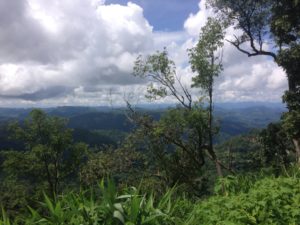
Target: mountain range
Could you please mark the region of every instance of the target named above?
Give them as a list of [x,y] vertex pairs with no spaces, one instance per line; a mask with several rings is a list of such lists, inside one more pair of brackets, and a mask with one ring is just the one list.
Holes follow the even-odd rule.
[[[91,146],[99,146],[105,144],[117,145],[118,142],[124,138],[126,134],[132,130],[133,126],[128,120],[126,114],[126,108],[114,108],[105,106],[97,107],[63,106],[64,107],[44,108],[42,109],[52,116],[66,117],[69,121],[68,126],[74,130],[73,134],[75,141],[82,141],[87,143]],[[283,104],[275,103],[221,103],[215,105],[214,112],[217,125],[220,127],[220,132],[215,141],[221,142],[233,136],[246,133],[254,129],[261,129],[265,127],[270,123],[279,121],[282,114],[286,109]],[[23,148],[19,143],[9,139],[9,135],[6,129],[7,124],[11,121],[15,120],[22,121],[28,116],[32,108],[0,108],[0,149],[19,148]],[[146,105],[142,106],[138,106],[137,110],[147,113],[157,119],[169,108],[175,106],[171,105]]]

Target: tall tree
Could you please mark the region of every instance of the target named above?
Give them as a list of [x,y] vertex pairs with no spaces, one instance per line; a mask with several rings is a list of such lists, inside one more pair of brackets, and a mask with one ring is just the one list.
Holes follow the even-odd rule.
[[214,78],[218,76],[222,69],[222,49],[224,36],[224,32],[221,23],[215,19],[209,18],[206,24],[201,30],[199,40],[196,46],[189,51],[190,61],[192,68],[193,72],[197,72],[197,76],[193,78],[193,82],[192,86],[199,87],[203,90],[208,94],[208,107],[209,117],[208,121],[209,143],[209,150],[216,164],[217,169],[219,176],[222,176],[222,173],[218,158],[213,148],[213,137],[214,133],[213,120],[213,94]]
[[145,79],[149,81],[146,97],[152,100],[168,97],[173,97],[179,104],[177,109],[167,111],[163,117],[158,122],[147,116],[140,115],[132,110],[129,104],[130,114],[130,119],[140,127],[137,132],[142,133],[147,139],[147,145],[151,150],[159,165],[165,165],[161,167],[167,175],[165,180],[168,184],[173,185],[178,182],[187,183],[192,183],[199,174],[200,170],[204,164],[204,157],[208,148],[207,147],[207,113],[198,109],[197,105],[193,100],[188,88],[183,85],[176,73],[175,63],[169,59],[166,49],[162,51],[145,57],[139,56],[136,61],[134,69],[134,75]]
[[198,194],[203,193],[203,187],[204,183],[202,181],[203,171],[201,170],[205,163],[205,156],[207,156],[211,159],[212,157],[208,151],[208,147],[207,143],[208,139],[208,112],[201,107],[195,105],[190,109],[179,107],[167,110],[158,121],[147,115],[142,115],[139,113],[131,110],[130,118],[137,124],[137,128],[134,134],[138,140],[143,142],[142,147],[149,153],[149,158],[152,158],[151,165],[157,167],[157,173],[155,176],[160,178],[168,185],[172,186],[179,183],[184,184],[193,189],[193,193]]
[[270,56],[278,65],[284,69],[287,75],[288,83],[288,89],[284,94],[283,99],[287,104],[289,111],[284,117],[283,122],[288,124],[285,126],[292,128],[287,130],[294,143],[298,163],[300,163],[300,127],[297,126],[300,122],[300,70],[300,2],[297,0],[209,0],[209,2],[220,14],[222,19],[227,23],[242,31],[241,36],[235,36],[235,40],[227,40],[241,52],[251,57],[261,55]]
[[49,191],[52,195],[56,195],[60,189],[62,181],[69,176],[77,171],[81,161],[82,157],[87,150],[87,146],[81,143],[73,144],[72,135],[72,129],[67,128],[65,119],[57,117],[51,117],[49,116],[41,110],[36,109],[31,112],[29,118],[26,119],[24,125],[21,125],[17,123],[11,124],[10,128],[15,138],[24,141],[27,150],[21,154],[29,155],[33,162],[31,166],[33,170],[33,172],[43,180],[44,176],[48,186]]
[[192,86],[199,87],[203,90],[208,94],[208,112],[209,118],[208,122],[209,142],[209,150],[216,164],[217,169],[219,176],[222,176],[221,168],[213,147],[213,137],[214,133],[213,120],[213,92],[214,78],[218,76],[222,69],[222,49],[223,45],[224,33],[223,28],[220,22],[212,18],[208,18],[208,22],[201,30],[199,40],[196,46],[189,50],[190,61],[193,72],[197,72],[197,76],[193,78],[193,82]]
[[[203,110],[203,106],[197,101],[193,101],[189,88],[185,87],[177,76],[174,62],[168,58],[166,49],[162,52],[157,53],[146,57],[139,56],[136,61],[134,69],[134,75],[148,80],[150,83],[148,87],[146,97],[153,99],[168,97],[174,97],[180,105],[177,109],[169,110],[158,122],[147,117],[136,116],[134,112],[131,113],[133,119],[144,131],[144,135],[147,135],[153,143],[158,143],[154,147],[157,156],[164,156],[170,152],[172,148],[174,153],[172,156],[163,157],[163,161],[169,161],[169,165],[176,165],[179,169],[176,173],[178,177],[187,178],[186,174],[190,174],[193,179],[197,176],[197,172],[194,174],[186,171],[198,171],[198,176],[200,170],[204,164],[206,156],[216,164],[218,174],[222,177],[222,172],[221,167],[228,169],[225,165],[220,162],[217,157],[213,148],[213,136],[214,132],[212,112],[213,110],[213,85],[214,77],[220,73],[222,67],[221,62],[221,55],[218,51],[222,45],[223,33],[220,23],[210,18],[208,23],[202,30],[199,43],[195,48],[190,50],[191,62],[193,70],[199,73],[193,80],[193,87],[200,87],[209,95],[209,110]],[[156,151],[163,146],[166,147],[161,154]]]
[[264,165],[268,166],[272,166],[275,170],[279,171],[281,169],[286,167],[290,162],[290,153],[293,146],[291,141],[287,136],[287,134],[282,127],[282,123],[271,123],[264,129],[260,132],[259,136],[260,136],[259,140],[262,145],[263,154],[265,159]]

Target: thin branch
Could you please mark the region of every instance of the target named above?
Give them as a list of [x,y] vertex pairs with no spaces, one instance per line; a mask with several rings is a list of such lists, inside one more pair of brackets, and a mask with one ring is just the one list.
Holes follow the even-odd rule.
[[235,175],[236,174],[233,170],[222,163],[221,162],[221,161],[217,159],[213,159],[215,158],[207,151],[206,150],[206,155],[209,157],[207,158],[211,158],[209,159],[215,162],[219,165],[224,169],[225,169],[231,173]]
[[[175,145],[180,148],[185,152],[190,155],[190,158],[200,167],[204,165],[204,160],[202,160],[202,158],[200,163],[194,156],[193,151],[186,146],[180,139],[177,140],[173,138],[166,133],[164,133],[160,135],[162,137],[169,142]],[[130,103],[127,102],[127,106],[132,115],[129,119],[132,122],[136,123],[141,126],[145,128],[150,131],[152,131],[154,128],[153,124],[146,121],[143,121],[132,108],[130,104]],[[204,148],[205,146],[201,146],[201,148],[197,150],[199,150],[203,147]]]
[[230,43],[234,46],[241,52],[245,54],[249,57],[260,55],[265,55],[273,57],[274,60],[278,59],[277,58],[276,54],[275,53],[262,50],[257,50],[254,52],[250,52],[244,49],[243,49],[240,47],[241,43],[236,43],[235,41],[231,41],[227,39],[225,40]]
[[192,99],[192,97],[187,88],[186,88],[182,85],[181,81],[175,73],[175,77],[184,93],[188,101],[188,107],[186,108],[191,109]]

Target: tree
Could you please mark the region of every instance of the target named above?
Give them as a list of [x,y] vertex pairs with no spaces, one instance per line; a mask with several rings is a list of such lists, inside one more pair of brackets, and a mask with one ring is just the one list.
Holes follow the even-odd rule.
[[140,171],[144,171],[144,161],[143,156],[140,152],[134,151],[134,148],[127,148],[126,143],[124,143],[123,146],[116,149],[110,148],[112,147],[107,147],[98,152],[92,152],[88,155],[88,159],[86,163],[83,167],[80,175],[81,180],[84,185],[89,186],[97,184],[98,185],[99,181],[108,177],[114,180],[120,186],[123,184],[132,186],[135,182],[138,185],[143,175]]
[[289,157],[289,152],[290,154],[292,148],[292,144],[285,131],[282,126],[282,123],[271,123],[264,129],[260,132],[260,141],[262,145],[265,159],[265,164],[268,166],[272,166],[279,170],[283,167],[285,168],[290,162]]
[[[138,116],[132,109],[130,118],[142,129],[153,147],[152,151],[170,166],[165,171],[174,171],[176,168],[170,169],[171,165],[177,166],[175,179],[170,179],[176,182],[183,178],[190,183],[200,174],[200,169],[204,166],[206,156],[217,164],[218,174],[221,175],[221,167],[229,169],[218,160],[213,148],[213,133],[212,102],[213,78],[221,71],[220,57],[215,55],[217,49],[222,45],[221,41],[223,33],[216,21],[209,20],[209,24],[202,30],[201,39],[196,47],[190,51],[191,61],[193,70],[199,72],[202,76],[198,76],[193,79],[194,87],[202,87],[209,96],[209,110],[204,110],[200,103],[192,99],[189,89],[182,84],[176,73],[175,63],[169,59],[166,49],[162,52],[157,53],[146,57],[139,56],[136,61],[134,69],[134,75],[149,80],[148,92],[146,96],[151,99],[155,99],[167,97],[172,97],[176,99],[179,105],[176,109],[168,111],[158,122],[146,116]],[[195,174],[190,171],[197,171]],[[168,178],[173,177],[170,174]]]
[[188,183],[194,186],[194,182],[197,177],[201,173],[200,170],[204,164],[204,158],[207,153],[207,148],[208,133],[207,130],[207,113],[201,109],[197,103],[193,102],[189,89],[182,84],[176,73],[175,63],[169,59],[165,48],[162,52],[156,52],[156,54],[150,55],[145,57],[139,56],[136,61],[134,69],[134,75],[149,80],[149,84],[146,97],[150,99],[156,99],[168,97],[173,97],[179,104],[177,108],[173,110],[168,110],[160,120],[156,121],[148,115],[141,115],[133,110],[129,104],[129,117],[137,126],[136,134],[143,138],[146,145],[153,154],[154,161],[159,167],[158,173],[169,185],[173,185],[178,182],[181,183]]
[[258,172],[265,166],[268,166],[272,163],[267,161],[263,151],[261,142],[262,138],[261,139],[259,135],[259,131],[254,130],[249,133],[235,136],[215,146],[217,150],[216,150],[219,154],[219,156],[223,163],[227,163],[229,168],[233,168],[237,173]]
[[[12,131],[14,138],[24,141],[26,148],[26,152],[18,153],[27,157],[31,160],[31,164],[24,167],[29,174],[35,173],[33,179],[37,179],[37,177],[42,180],[46,180],[50,193],[56,195],[60,189],[61,185],[61,182],[72,174],[76,173],[82,161],[82,158],[87,150],[87,146],[83,143],[73,144],[72,137],[72,130],[66,127],[67,121],[62,118],[49,116],[41,110],[35,109],[30,114],[29,118],[26,119],[23,126],[17,123],[18,122],[11,124],[10,129]],[[16,163],[15,166],[11,166],[7,165],[6,168],[11,171],[15,168],[24,166]],[[14,171],[16,175],[25,171]]]
[[[135,61],[135,65],[133,69],[133,75],[139,77],[146,79],[151,83],[148,85],[146,97],[151,100],[156,100],[160,98],[164,98],[170,96],[174,97],[183,108],[191,109],[193,101],[190,93],[187,87],[184,86],[179,78],[176,73],[176,68],[174,62],[168,58],[168,54],[166,48],[161,52],[157,51],[156,54],[149,55],[144,59],[142,55],[138,56],[137,60]],[[176,87],[176,81],[177,83],[179,87]]]
[[288,88],[283,97],[283,101],[286,102],[289,110],[286,117],[288,122],[296,122],[287,126],[293,125],[293,130],[289,135],[293,140],[298,162],[300,163],[300,141],[298,120],[300,113],[300,25],[300,2],[296,0],[209,0],[210,4],[220,13],[221,17],[225,23],[233,25],[243,33],[239,36],[235,36],[235,40],[227,40],[241,52],[251,57],[261,55],[271,56],[278,65],[284,69],[287,75],[288,83]]
[[288,138],[293,141],[294,146],[296,149],[295,154],[296,152],[296,159],[299,164],[300,162],[300,141],[299,143],[300,137],[300,115],[299,111],[295,110],[293,110],[289,112],[284,114],[282,118],[283,121],[282,126],[283,129],[286,133]]
[[201,107],[194,106],[190,109],[182,108],[176,108],[166,111],[158,121],[154,120],[150,116],[141,114],[132,110],[130,117],[133,122],[137,124],[137,128],[134,133],[137,140],[144,142],[139,145],[135,144],[135,148],[140,151],[149,152],[148,159],[152,167],[158,167],[154,172],[154,176],[158,178],[168,186],[173,186],[176,184],[185,184],[191,193],[200,194],[208,190],[203,190],[203,171],[201,170],[205,164],[205,156],[212,158],[208,151],[208,147],[207,143],[208,137],[208,112]]
[[196,46],[189,51],[190,61],[193,72],[197,72],[197,76],[193,78],[193,82],[192,86],[202,88],[208,95],[209,100],[208,103],[208,111],[209,119],[208,117],[209,146],[209,150],[211,155],[216,163],[216,165],[219,176],[222,176],[222,173],[220,165],[214,150],[213,149],[213,136],[214,132],[213,121],[213,92],[214,78],[218,76],[222,69],[222,51],[221,49],[223,45],[224,33],[222,26],[217,20],[208,17],[208,22],[201,30],[199,40]]

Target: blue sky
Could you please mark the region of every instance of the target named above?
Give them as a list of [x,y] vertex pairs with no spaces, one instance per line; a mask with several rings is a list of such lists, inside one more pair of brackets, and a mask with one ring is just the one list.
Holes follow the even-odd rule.
[[[198,6],[199,0],[132,0],[131,2],[135,3],[141,6],[144,10],[144,14],[145,18],[149,21],[156,31],[175,31],[182,30],[184,22],[188,16],[192,13],[197,13],[199,9]],[[128,1],[126,0],[107,0],[105,4],[117,4],[126,5]]]

